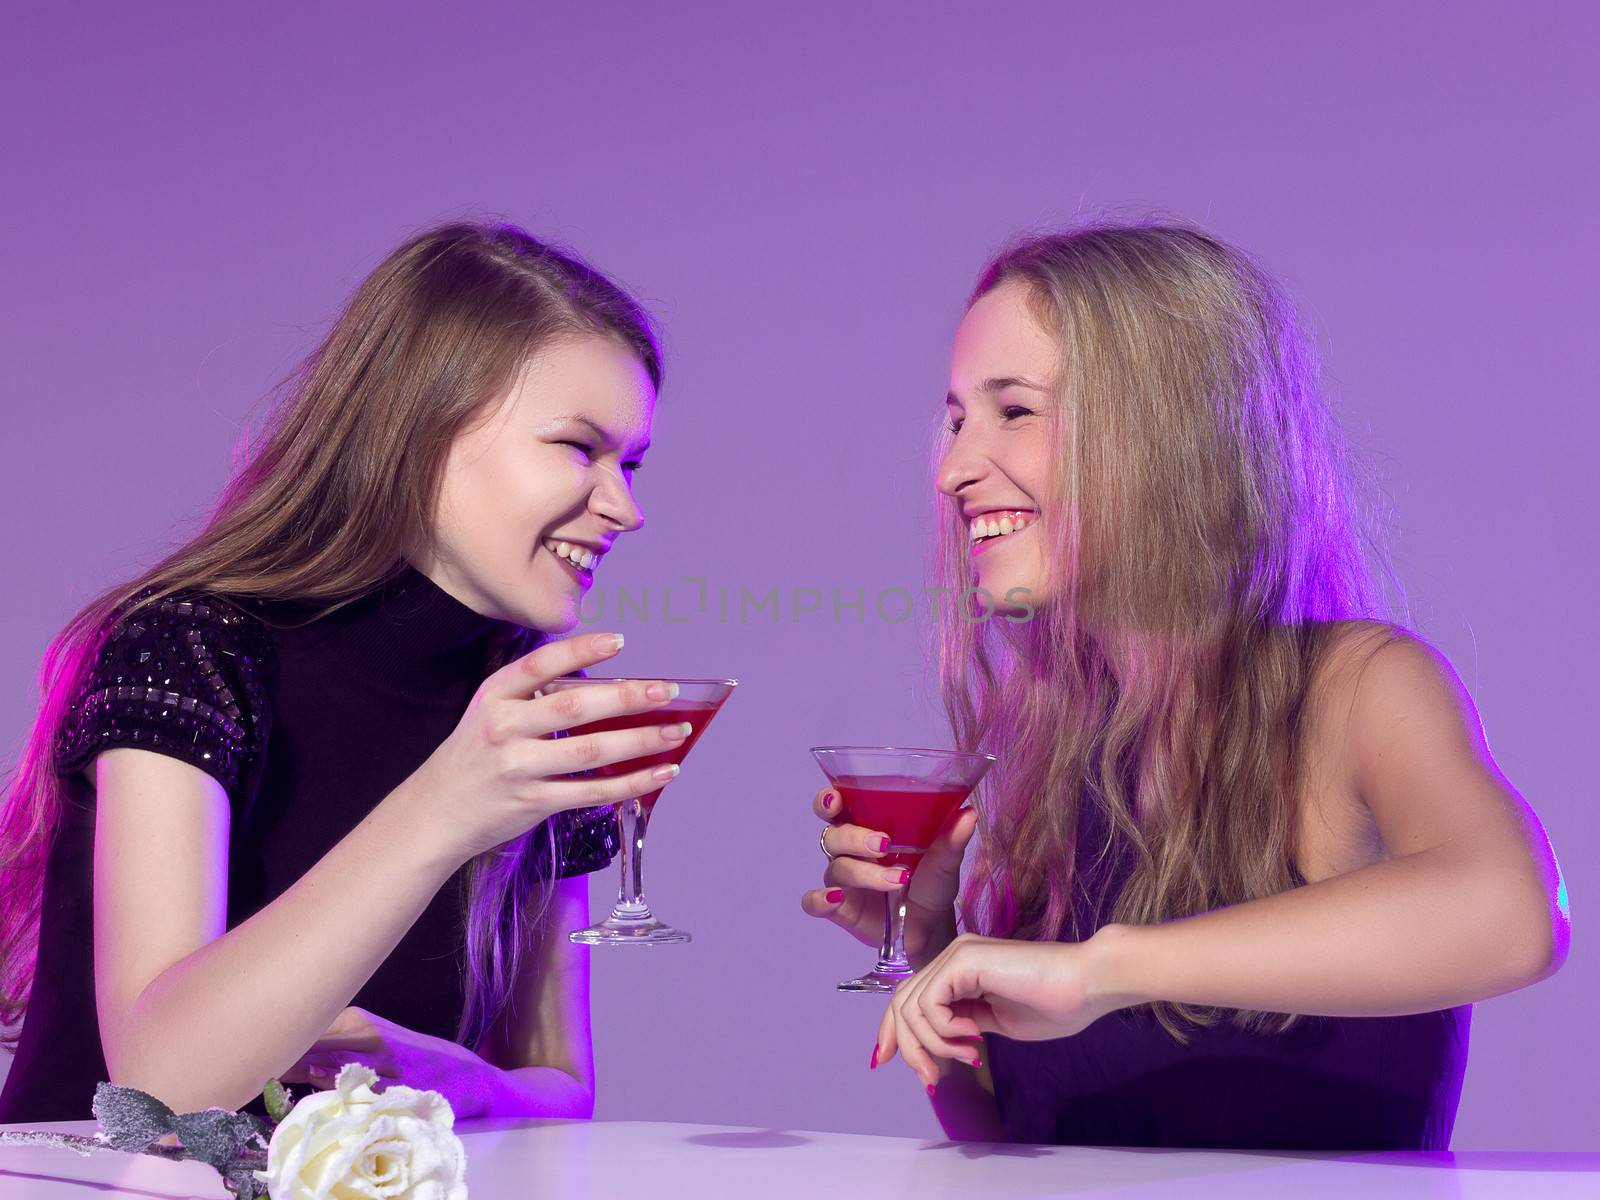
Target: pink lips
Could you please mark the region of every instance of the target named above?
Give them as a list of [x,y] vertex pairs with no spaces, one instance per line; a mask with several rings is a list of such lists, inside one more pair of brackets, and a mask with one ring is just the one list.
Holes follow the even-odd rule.
[[545,547],[541,545],[540,549],[554,559],[564,571],[576,579],[583,588],[587,589],[593,585],[594,579],[592,574],[582,572],[569,560],[564,558]]

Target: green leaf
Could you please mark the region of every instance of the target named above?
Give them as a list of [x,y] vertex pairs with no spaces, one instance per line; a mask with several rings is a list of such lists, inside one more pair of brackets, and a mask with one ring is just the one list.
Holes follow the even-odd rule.
[[292,1096],[278,1079],[272,1078],[267,1081],[263,1094],[264,1103],[269,1116],[274,1123],[282,1122],[292,1108]]

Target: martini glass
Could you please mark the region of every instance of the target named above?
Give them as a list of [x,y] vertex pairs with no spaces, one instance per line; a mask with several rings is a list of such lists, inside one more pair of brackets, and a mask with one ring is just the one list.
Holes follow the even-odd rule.
[[907,868],[906,883],[886,896],[885,933],[877,964],[868,974],[839,984],[840,992],[891,993],[913,973],[904,946],[907,897],[914,872],[945,821],[964,801],[997,758],[993,755],[941,750],[891,747],[822,746],[811,751],[841,798],[844,816],[853,824],[885,833],[890,842],[880,864]]
[[[664,787],[614,805],[618,815],[621,837],[619,898],[609,917],[591,927],[568,934],[572,942],[590,945],[670,944],[691,941],[690,934],[657,921],[643,895],[642,860],[645,836],[653,809]],[[688,722],[691,728],[686,740],[636,758],[593,768],[595,775],[611,777],[662,764],[680,764],[737,685],[736,679],[666,679],[658,681],[676,684],[680,693],[664,706],[641,712],[602,719],[571,728],[570,735]],[[565,677],[551,681],[543,690],[548,692],[629,682],[619,678]]]

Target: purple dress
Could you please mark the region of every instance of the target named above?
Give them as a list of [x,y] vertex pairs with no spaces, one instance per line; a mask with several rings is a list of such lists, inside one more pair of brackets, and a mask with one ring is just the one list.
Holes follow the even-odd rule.
[[[1075,1145],[1344,1151],[1448,1149],[1467,1058],[1471,1008],[1461,1007],[1406,1016],[1351,1018],[1304,1017],[1285,1034],[1245,1032],[1223,1018],[1211,1027],[1191,1030],[1187,1044],[1180,1044],[1150,1016],[1133,1009],[1109,1014],[1073,1037],[1031,1043],[989,1035],[986,1057],[994,1079],[997,1104],[1009,1139],[1020,1142]],[[1116,885],[1099,888],[1099,902],[1078,903],[1079,929],[1094,930],[1104,923]]]

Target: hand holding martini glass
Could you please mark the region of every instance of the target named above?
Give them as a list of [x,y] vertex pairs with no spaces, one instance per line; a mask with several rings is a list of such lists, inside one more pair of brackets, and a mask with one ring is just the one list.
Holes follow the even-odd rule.
[[[621,836],[619,898],[609,917],[591,927],[568,934],[573,942],[591,945],[665,944],[691,941],[691,934],[657,921],[643,895],[642,860],[645,833],[663,787],[616,805]],[[677,688],[677,695],[663,707],[602,719],[571,728],[571,735],[683,723],[689,727],[683,740],[641,757],[594,768],[594,774],[607,777],[625,775],[643,768],[665,764],[680,765],[738,683],[731,679],[668,679],[660,680]],[[546,684],[547,692],[628,682],[617,678],[587,677],[563,677]]]
[[905,882],[886,896],[885,936],[876,966],[866,975],[838,984],[840,992],[891,993],[913,973],[904,947],[907,899],[914,872],[947,819],[962,804],[996,759],[994,755],[902,747],[818,746],[811,751],[841,799],[845,816],[854,824],[884,833],[890,841],[880,864],[906,867]]

